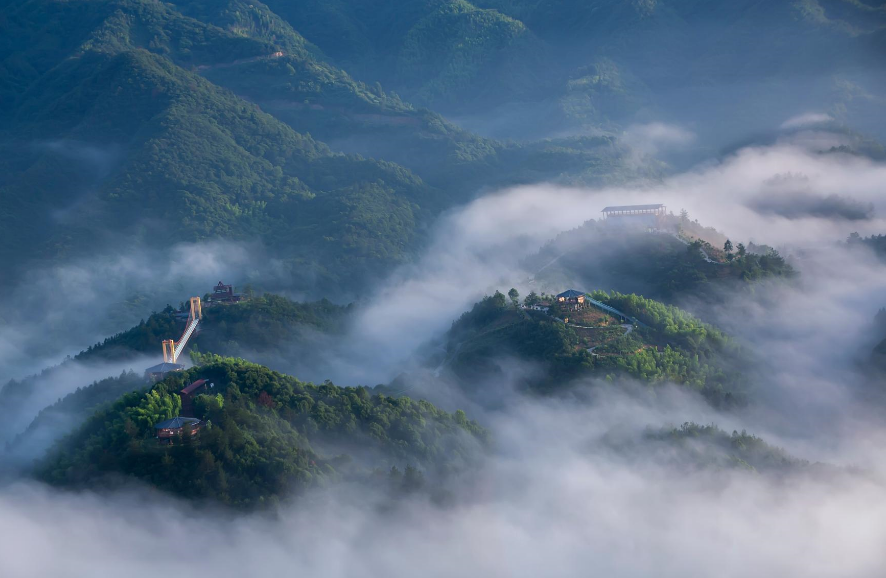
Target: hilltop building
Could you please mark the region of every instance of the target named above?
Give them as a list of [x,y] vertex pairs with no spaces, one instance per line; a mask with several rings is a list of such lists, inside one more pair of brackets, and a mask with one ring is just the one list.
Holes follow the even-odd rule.
[[205,301],[207,306],[219,304],[231,304],[240,302],[242,299],[242,295],[234,293],[233,285],[225,285],[221,280],[219,283],[214,287],[212,292]]
[[601,211],[604,215],[607,226],[625,227],[630,228],[661,229],[659,225],[662,217],[666,216],[666,207],[662,204],[649,204],[643,205],[610,206],[606,207]]
[[206,379],[199,379],[190,384],[180,391],[180,395],[182,402],[182,414],[188,416],[193,415],[194,411],[193,401],[196,396],[204,392],[208,386],[213,388],[214,384],[208,383]]
[[184,370],[184,365],[175,363],[165,362],[145,369],[145,377],[149,380],[153,382],[159,381],[166,377],[169,373]]
[[564,292],[557,295],[557,301],[561,303],[576,304],[583,304],[585,300],[585,294],[579,291],[573,290],[568,290]]
[[156,436],[161,442],[170,442],[172,438],[184,434],[186,424],[190,426],[191,434],[193,436],[200,430],[203,424],[201,420],[195,418],[178,416],[158,423],[153,426],[157,433]]

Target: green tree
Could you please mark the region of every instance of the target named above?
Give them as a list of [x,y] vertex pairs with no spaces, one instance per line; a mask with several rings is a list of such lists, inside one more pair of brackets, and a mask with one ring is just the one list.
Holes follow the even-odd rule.
[[171,394],[164,391],[152,390],[147,393],[139,405],[128,409],[127,413],[132,422],[143,431],[150,429],[157,423],[178,416],[181,410],[181,398],[176,394]]
[[508,293],[508,296],[511,300],[514,306],[517,307],[519,304],[519,293],[515,288],[511,288]]
[[[56,484],[87,487],[98,478],[111,473],[137,478],[182,497],[211,499],[240,508],[272,505],[276,497],[344,476],[360,478],[367,472],[346,465],[352,461],[345,456],[320,453],[319,446],[365,449],[377,467],[412,464],[404,472],[392,468],[392,476],[398,478],[392,488],[401,493],[423,487],[423,475],[441,476],[475,462],[477,443],[487,444],[487,432],[463,413],[450,414],[425,401],[369,393],[365,388],[341,388],[328,381],[316,386],[242,360],[203,354],[200,366],[154,384],[150,389],[125,394],[114,403],[102,406],[76,431],[56,445],[37,468],[39,478]],[[199,417],[212,421],[192,439],[188,427],[174,444],[163,448],[143,441],[156,421],[177,415],[181,399],[172,392],[198,377],[212,380],[216,389],[195,399]]]

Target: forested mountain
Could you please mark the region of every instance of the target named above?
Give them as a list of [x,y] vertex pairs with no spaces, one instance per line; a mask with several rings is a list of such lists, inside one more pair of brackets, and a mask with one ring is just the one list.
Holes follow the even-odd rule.
[[[58,443],[35,466],[34,475],[48,483],[67,488],[114,488],[136,480],[197,503],[212,502],[244,509],[266,508],[301,495],[305,489],[330,486],[339,481],[357,481],[390,493],[395,499],[419,490],[434,491],[453,476],[477,469],[490,443],[490,434],[460,410],[448,414],[427,402],[376,394],[365,388],[340,388],[329,382],[316,386],[244,361],[205,355],[199,366],[147,388],[130,392],[96,410],[85,405],[91,390],[108,388],[107,382],[125,382],[126,376],[97,383],[46,410],[18,443],[34,444],[42,428],[51,428],[54,415],[65,405],[93,412],[84,425]],[[678,428],[649,428],[642,434],[614,431],[604,437],[602,444],[625,460],[671,466],[685,475],[705,471],[744,470],[766,474],[791,474],[810,468],[810,464],[745,432],[728,434],[716,427],[687,423]],[[153,424],[182,412],[179,389],[197,378],[210,379],[214,387],[194,400],[194,415],[205,423],[193,439],[187,432],[166,446],[154,438]]]
[[[356,288],[410,259],[422,242],[424,229],[437,212],[473,195],[478,187],[558,177],[567,173],[592,180],[603,178],[619,168],[620,150],[613,140],[605,137],[525,146],[503,144],[466,133],[427,110],[418,110],[375,85],[358,82],[326,60],[319,51],[261,4],[180,2],[178,6],[151,0],[33,0],[2,5],[0,16],[6,31],[0,43],[0,164],[0,250],[5,274],[12,278],[38,263],[50,263],[121,244],[172,243],[216,238],[260,240],[298,274],[304,290]],[[308,132],[336,142],[336,148],[400,162],[419,171],[418,175],[400,165],[335,152]]]
[[[354,477],[392,479],[389,472],[408,471],[405,480],[394,476],[399,492],[468,468],[481,456],[489,434],[462,412],[447,413],[426,402],[374,395],[365,388],[341,388],[327,382],[318,387],[244,361],[210,356],[199,367],[171,377],[145,390],[128,394],[95,414],[79,430],[58,444],[38,467],[38,476],[52,484],[93,488],[102,483],[114,484],[131,477],[183,497],[251,508],[271,505],[304,489]],[[180,389],[200,377],[212,381],[213,389],[195,399],[195,415],[207,424],[193,440],[189,434],[172,445],[160,445],[155,437],[154,424],[178,415],[181,409]]]
[[[369,0],[283,2],[116,0],[31,0],[0,3],[0,206],[0,255],[6,277],[13,278],[38,263],[54,264],[74,256],[120,244],[192,241],[213,238],[258,239],[286,263],[308,292],[346,285],[353,291],[413,257],[433,216],[484,188],[542,180],[599,184],[650,171],[624,160],[624,145],[615,136],[626,123],[681,117],[681,106],[690,108],[700,123],[709,113],[707,105],[755,107],[756,99],[784,95],[783,79],[809,81],[808,102],[844,121],[882,105],[869,71],[883,42],[884,5],[843,0],[762,3],[752,0],[713,6],[689,0],[629,2],[522,2],[422,0],[405,5]],[[560,135],[553,141],[506,143],[472,134],[421,105],[448,111],[491,133]],[[716,117],[750,128],[747,109]],[[734,135],[720,123],[703,128]],[[787,113],[768,105],[780,123]],[[724,34],[723,18],[733,23]]]
[[[402,167],[333,154],[326,146],[300,134],[164,57],[127,43],[140,37],[150,46],[166,26],[153,32],[131,16],[118,23],[112,15],[104,25],[120,24],[110,32],[102,26],[83,42],[83,49],[48,60],[46,73],[35,69],[37,77],[11,107],[5,107],[4,121],[10,154],[4,156],[2,231],[3,261],[12,266],[80,254],[86,246],[98,250],[123,238],[132,243],[167,239],[174,242],[220,237],[231,239],[262,238],[271,247],[288,247],[288,257],[322,282],[336,280],[344,267],[368,273],[372,265],[383,269],[404,260],[417,240],[418,222],[427,215],[418,203],[433,205],[435,193]],[[217,31],[222,47],[209,51],[215,59],[224,58],[223,49],[236,55],[255,54],[255,45]],[[203,61],[198,45],[184,52],[189,62]],[[38,51],[33,59],[40,63],[45,55]]]
[[0,0],[0,517],[7,529],[0,544],[0,578],[26,576],[449,576],[718,576],[729,571],[758,576],[880,576],[886,524],[882,418],[886,394],[886,195],[886,0]]
[[[561,392],[580,378],[597,378],[611,381],[626,377],[653,384],[670,382],[684,385],[701,393],[716,407],[730,407],[746,403],[748,391],[745,370],[750,368],[744,351],[722,332],[677,308],[635,295],[595,292],[592,297],[636,320],[627,322],[587,304],[577,308],[574,304],[560,303],[550,296],[528,295],[524,307],[497,292],[486,297],[458,319],[446,336],[444,358],[433,362],[455,375],[464,390],[482,396],[483,392],[474,390],[493,376],[504,380],[510,359],[538,364],[541,371],[526,370],[518,380],[518,386],[542,393]],[[551,310],[543,312],[530,308],[540,302]]]
[[[683,424],[678,428],[649,429],[643,439],[642,447],[636,448],[642,452],[652,452],[656,458],[688,470],[735,468],[756,472],[784,474],[799,471],[810,467],[809,462],[795,458],[780,448],[771,446],[759,437],[742,432],[733,431],[731,435],[714,425],[702,425],[689,422]],[[615,444],[621,452],[628,448]]]
[[[582,1],[420,0],[406,8],[378,0],[311,0],[295,3],[271,0],[268,5],[360,79],[375,78],[414,101],[476,118],[477,123],[487,122],[477,110],[498,108],[513,121],[499,128],[516,134],[580,124],[590,125],[652,116],[695,119],[706,134],[727,129],[738,130],[742,122],[763,128],[761,113],[770,124],[786,119],[801,98],[807,108],[826,108],[845,119],[858,119],[883,106],[881,77],[876,73],[886,42],[886,8],[881,1],[836,0],[704,2],[693,0]],[[766,100],[770,106],[763,112],[758,105]],[[715,126],[702,126],[701,118]]]
[[[776,280],[786,281],[796,276],[795,271],[773,248],[728,239],[721,233],[691,221],[672,216],[668,219],[674,222],[673,233],[650,233],[610,226],[606,222],[591,220],[576,229],[562,233],[524,261],[524,266],[535,273],[535,287],[544,290],[571,285],[583,287],[596,287],[627,293],[635,293],[670,303],[698,299],[708,302],[722,301],[723,297],[736,291],[753,291],[761,282]],[[727,257],[722,248],[727,240],[739,249]],[[679,237],[675,231],[686,229]]]
[[[0,436],[0,443],[9,441],[24,430],[39,411],[57,400],[51,415],[42,418],[76,424],[83,408],[89,409],[115,399],[136,381],[142,380],[144,367],[161,360],[161,342],[166,339],[177,339],[184,330],[185,321],[176,316],[177,311],[170,306],[162,311],[154,313],[137,325],[90,347],[60,364],[23,379],[11,380],[0,386],[0,410],[9,416],[5,430]],[[333,338],[344,330],[349,319],[350,308],[335,305],[325,300],[313,303],[298,303],[281,296],[267,294],[249,299],[234,306],[206,307],[199,331],[190,341],[188,351],[196,350],[231,356],[250,355],[253,359],[284,358],[291,364],[295,365],[314,356],[322,345],[322,336]],[[124,368],[138,371],[138,377],[110,378],[87,388],[89,381],[74,385],[83,392],[72,394],[75,400],[58,399],[56,383],[67,383],[78,375],[122,364]],[[63,433],[63,426],[52,428]]]

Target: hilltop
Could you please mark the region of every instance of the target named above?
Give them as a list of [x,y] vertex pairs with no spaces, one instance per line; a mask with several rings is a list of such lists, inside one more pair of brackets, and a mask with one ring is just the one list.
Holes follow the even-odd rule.
[[[165,339],[177,339],[184,329],[184,322],[175,308],[168,306],[164,310],[154,313],[137,325],[90,347],[61,364],[20,380],[12,380],[0,387],[0,411],[12,416],[0,441],[8,441],[24,430],[39,411],[57,401],[54,412],[66,414],[53,419],[61,424],[68,423],[77,424],[85,417],[82,411],[116,399],[121,394],[132,389],[133,380],[143,380],[143,370],[149,359],[161,360],[161,342]],[[229,356],[253,355],[261,359],[285,356],[292,363],[307,359],[317,351],[313,348],[318,336],[340,334],[347,322],[349,309],[323,300],[313,303],[298,303],[281,296],[266,294],[248,299],[235,305],[206,307],[199,331],[190,342],[188,351],[206,351]],[[80,384],[88,401],[57,399],[55,382],[69,383],[74,375],[89,375],[116,367],[124,367],[139,372],[135,377],[110,378],[99,382],[96,387],[87,387],[92,378]],[[64,427],[51,428],[62,434],[67,431]]]
[[605,221],[589,220],[580,227],[560,234],[523,262],[525,268],[536,273],[534,281],[539,290],[573,284],[639,294],[672,303],[690,298],[716,302],[722,299],[725,292],[752,291],[766,281],[791,280],[797,273],[773,248],[748,243],[747,247],[737,241],[729,241],[738,248],[727,258],[722,248],[728,239],[722,233],[689,220],[671,216],[673,232],[662,231],[651,233],[639,230],[608,225]]
[[[446,413],[425,402],[375,395],[365,388],[341,388],[329,382],[316,386],[242,360],[207,356],[198,367],[172,376],[150,387],[124,396],[92,415],[82,427],[59,443],[36,468],[36,476],[50,484],[68,487],[89,487],[138,480],[168,492],[199,501],[210,500],[237,507],[252,508],[269,505],[304,490],[347,479],[397,481],[396,491],[436,481],[470,466],[486,445],[487,433],[462,412]],[[193,415],[204,424],[193,437],[189,432],[166,445],[156,440],[154,425],[182,413],[182,399],[178,391],[198,378],[212,381],[212,388],[194,398]]]
[[[810,468],[812,464],[791,455],[783,449],[768,444],[764,440],[745,431],[728,433],[714,425],[704,425],[688,422],[678,427],[670,428],[648,429],[642,439],[641,447],[632,449],[651,452],[655,458],[688,471],[735,469],[767,474],[785,474]],[[613,447],[623,451],[627,448],[614,442]],[[826,466],[815,464],[821,471]]]
[[[573,297],[559,303],[556,297],[530,294],[521,305],[497,292],[478,303],[455,322],[445,338],[445,357],[440,363],[468,389],[492,375],[501,375],[503,365],[512,359],[540,364],[542,372],[527,371],[521,385],[537,392],[549,393],[562,390],[579,378],[597,378],[611,381],[625,377],[651,383],[673,382],[698,391],[716,407],[729,407],[746,403],[747,386],[741,373],[745,354],[728,336],[680,309],[635,295],[596,292],[588,296],[578,292],[583,302],[577,303]],[[616,316],[589,303],[590,298],[621,313]]]
[[[351,310],[350,306],[336,305],[325,299],[310,303],[298,303],[280,295],[265,294],[251,297],[236,304],[204,307],[200,330],[189,343],[194,350],[208,351],[228,356],[239,356],[249,350],[269,353],[289,351],[293,345],[303,342],[310,332],[335,334],[342,331]],[[154,313],[137,325],[92,346],[75,356],[75,360],[82,361],[126,359],[137,353],[159,353],[162,339],[176,338],[183,332],[184,322],[176,309],[168,305],[163,311]]]

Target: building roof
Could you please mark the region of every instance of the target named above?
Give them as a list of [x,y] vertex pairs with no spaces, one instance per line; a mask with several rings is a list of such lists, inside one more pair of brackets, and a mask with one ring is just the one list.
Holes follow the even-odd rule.
[[165,362],[160,364],[150,367],[145,370],[146,373],[167,373],[167,372],[183,370],[185,365]]
[[606,212],[627,211],[650,210],[654,210],[663,208],[665,206],[662,204],[649,204],[645,205],[637,205],[617,206],[613,206],[605,207],[601,212],[608,213]]
[[160,422],[154,425],[154,429],[177,429],[182,427],[186,424],[196,425],[202,421],[196,418],[178,416],[171,419]]
[[576,298],[585,294],[579,291],[573,290],[568,290],[556,296],[559,298]]
[[188,395],[192,393],[199,388],[204,385],[207,381],[206,379],[199,379],[182,389],[180,393]]

